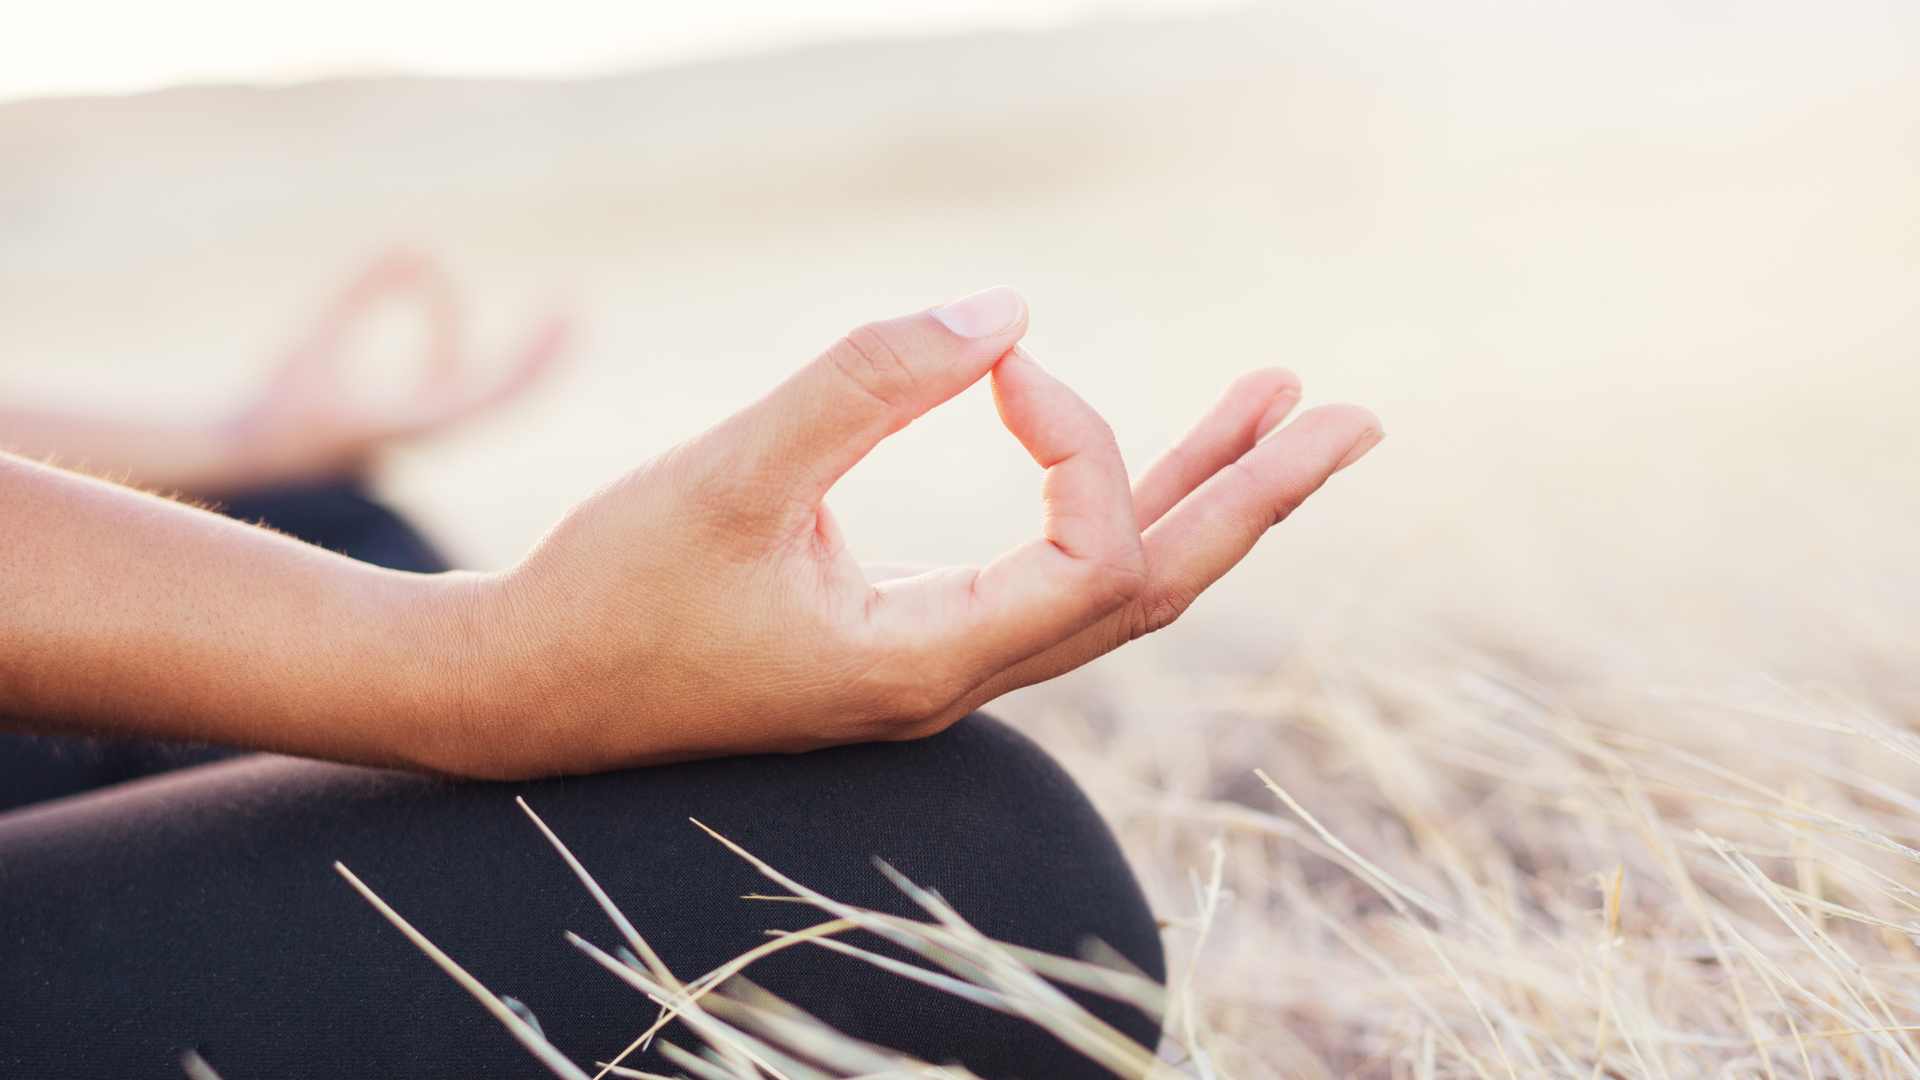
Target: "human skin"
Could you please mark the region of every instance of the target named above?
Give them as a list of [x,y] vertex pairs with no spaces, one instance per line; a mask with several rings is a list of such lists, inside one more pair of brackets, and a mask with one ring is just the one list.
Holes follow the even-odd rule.
[[[385,447],[435,434],[512,401],[551,374],[565,356],[568,324],[556,314],[539,321],[505,363],[480,371],[472,361],[459,296],[446,272],[426,255],[398,249],[374,259],[333,296],[280,353],[267,380],[229,412],[204,419],[102,414],[99,410],[0,402],[0,450],[46,459],[157,490],[210,495],[358,473]],[[347,362],[353,329],[382,304],[397,301],[419,309],[425,341],[419,380],[408,391],[381,401],[367,401],[354,394]]]
[[[1278,427],[1299,397],[1299,381],[1279,369],[1243,376],[1185,438],[1131,485],[1111,431],[1094,410],[1017,346],[1028,322],[1024,300],[997,288],[932,310],[857,328],[748,408],[634,470],[573,509],[519,565],[501,572],[412,575],[374,568],[181,504],[12,457],[0,462],[0,717],[45,730],[191,738],[328,758],[499,779],[591,771],[698,757],[928,736],[1006,691],[1054,677],[1172,621],[1317,488],[1380,441],[1378,420],[1355,405],[1322,406]],[[1002,421],[1044,470],[1042,534],[985,566],[907,573],[857,565],[822,499],[882,438],[989,375]]]

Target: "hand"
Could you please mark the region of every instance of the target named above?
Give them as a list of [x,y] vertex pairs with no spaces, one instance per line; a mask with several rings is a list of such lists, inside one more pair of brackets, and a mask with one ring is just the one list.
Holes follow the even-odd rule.
[[[514,571],[471,579],[462,603],[468,634],[461,724],[420,760],[449,771],[499,777],[582,771],[735,752],[796,751],[847,742],[931,735],[997,695],[1065,672],[1136,637],[1167,625],[1321,484],[1380,440],[1379,422],[1355,406],[1318,407],[1275,431],[1300,394],[1293,376],[1273,369],[1243,377],[1197,427],[1131,488],[1111,430],[1091,408],[1015,345],[1026,331],[1026,305],[1011,290],[994,289],[932,311],[859,327],[749,408],[628,475],[574,510]],[[1044,469],[1042,535],[985,566],[870,577],[854,562],[822,497],[882,439],[989,373],[1002,422]]]
[[[291,346],[260,394],[223,426],[237,469],[253,483],[262,484],[358,473],[384,445],[427,436],[514,399],[552,371],[564,351],[568,327],[555,315],[540,322],[512,360],[496,375],[473,371],[464,340],[465,325],[453,286],[439,266],[423,256],[399,251],[379,258],[330,302],[311,328]],[[428,344],[422,380],[400,401],[367,402],[350,386],[343,348],[350,328],[382,300],[412,293],[425,314]]]

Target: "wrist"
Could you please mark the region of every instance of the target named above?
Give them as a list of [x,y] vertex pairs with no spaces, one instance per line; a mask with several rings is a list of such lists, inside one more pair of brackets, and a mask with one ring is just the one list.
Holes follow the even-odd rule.
[[490,594],[499,587],[493,575],[457,571],[427,575],[382,572],[385,580],[378,602],[384,611],[381,620],[391,634],[390,652],[397,660],[389,668],[384,699],[390,719],[388,749],[398,765],[464,777],[501,777],[489,751],[498,737],[496,676],[502,666],[488,658]]

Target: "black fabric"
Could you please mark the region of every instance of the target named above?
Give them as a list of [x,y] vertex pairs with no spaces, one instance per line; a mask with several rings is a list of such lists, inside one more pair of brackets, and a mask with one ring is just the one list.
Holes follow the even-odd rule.
[[[255,754],[198,765],[0,814],[0,1077],[180,1077],[179,1051],[194,1046],[229,1079],[549,1076],[500,1026],[332,872],[339,858],[492,989],[525,1001],[557,1046],[582,1063],[609,1058],[653,1019],[654,1007],[560,939],[570,929],[613,949],[619,937],[512,800],[523,794],[577,853],[680,977],[691,978],[764,941],[764,929],[807,926],[822,916],[798,906],[740,899],[776,888],[689,823],[695,816],[802,882],[843,900],[906,914],[917,913],[871,866],[877,855],[941,894],[987,934],[1067,955],[1098,938],[1158,979],[1165,973],[1156,925],[1108,829],[1069,777],[1030,741],[992,719],[975,715],[929,740],[848,747],[795,756],[746,757],[530,783],[479,784]],[[820,949],[802,947],[756,962],[748,977],[853,1034],[991,1075],[1042,1078],[1106,1075],[1037,1029]],[[0,795],[32,790],[65,740],[0,743]],[[1149,1046],[1158,1020],[1100,999],[1082,1001]],[[149,747],[120,762],[164,766],[196,751]],[[675,1026],[666,1036],[689,1046],[696,1040]],[[628,1063],[665,1071],[657,1056]]]
[[451,568],[444,556],[413,526],[367,494],[351,479],[236,493],[214,498],[212,505],[228,516],[269,527],[361,561],[397,570],[425,573],[440,572]]

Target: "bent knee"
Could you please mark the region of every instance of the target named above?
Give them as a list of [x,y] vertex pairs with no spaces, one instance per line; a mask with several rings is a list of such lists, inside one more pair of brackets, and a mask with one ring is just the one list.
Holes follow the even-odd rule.
[[[1025,734],[990,716],[974,713],[932,739],[930,768],[939,770],[948,784],[928,784],[938,800],[928,810],[945,815],[941,823],[957,842],[971,846],[997,879],[1013,878],[1034,903],[1048,906],[1085,904],[1083,914],[1061,914],[1054,951],[1076,954],[1093,937],[1113,947],[1155,980],[1164,981],[1164,959],[1157,925],[1132,870],[1108,824],[1063,766]],[[1077,929],[1084,931],[1078,940],[1065,940]]]
[[[673,802],[746,849],[801,884],[840,901],[913,918],[927,917],[873,865],[881,858],[915,884],[933,890],[974,927],[991,938],[1066,957],[1088,957],[1096,941],[1157,982],[1165,979],[1164,957],[1156,921],[1110,829],[1065,769],[1030,739],[991,717],[975,714],[924,740],[837,747],[802,755],[741,758],[629,773],[619,783],[641,804],[661,798],[663,785],[679,790]],[[788,951],[755,964],[753,979],[851,1035],[903,1049],[936,1063],[958,1059],[983,1077],[1108,1075],[1029,1022],[990,1012],[845,956]],[[1160,1018],[1119,1002],[1075,991],[1079,1004],[1150,1050],[1158,1038]],[[715,898],[767,889],[751,868],[716,849],[702,876]],[[788,930],[820,920],[792,905],[761,906],[752,916],[753,934],[733,940],[740,949],[752,945],[772,919]],[[644,877],[645,852],[626,863]],[[643,907],[658,888],[633,893]]]
[[[1157,924],[1110,829],[1067,772],[1030,739],[995,719],[975,714],[924,740],[843,746],[804,754],[739,757],[518,785],[672,966],[686,976],[709,970],[764,942],[767,930],[798,930],[825,917],[800,905],[738,902],[734,897],[771,891],[767,879],[686,822],[692,816],[794,881],[835,900],[911,918],[928,918],[873,865],[882,859],[918,886],[933,890],[974,927],[991,938],[1058,955],[1083,958],[1097,941],[1158,982],[1166,971]],[[933,1063],[960,1060],[979,1075],[1072,1077],[1108,1075],[1038,1027],[947,995],[848,956],[795,948],[758,960],[748,974],[755,982],[850,1035],[907,1051]],[[1069,991],[1083,1007],[1151,1050],[1161,1019],[1111,999]],[[862,934],[862,946],[893,951]],[[484,813],[518,813],[502,805]]]
[[[1111,829],[1066,770],[1027,736],[989,716],[974,713],[939,734],[917,742],[892,744],[872,758],[869,783],[904,794],[902,831],[882,825],[871,838],[877,855],[893,863],[915,883],[935,889],[959,914],[988,936],[1059,955],[1088,959],[1110,949],[1156,982],[1165,982],[1165,962],[1158,925]],[[1080,1003],[1151,1051],[1158,1039],[1160,1018],[1107,999],[1075,993]],[[1035,1075],[1036,1061],[1020,1062],[1016,1056],[1005,1061],[968,1059],[982,1075]],[[1054,1061],[1045,1075],[1072,1075],[1067,1064]]]

